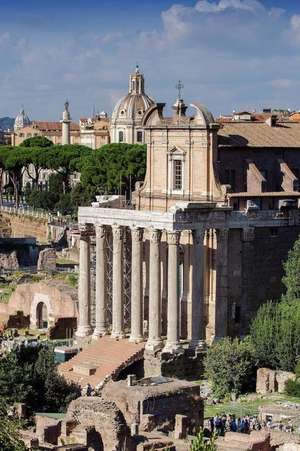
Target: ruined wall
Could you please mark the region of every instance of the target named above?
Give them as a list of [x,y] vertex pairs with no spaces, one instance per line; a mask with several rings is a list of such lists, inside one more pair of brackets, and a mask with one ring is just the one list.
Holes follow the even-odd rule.
[[11,233],[11,237],[36,237],[37,241],[41,243],[47,243],[49,236],[48,223],[47,219],[34,217],[27,215],[18,214],[12,213],[2,212],[1,216],[5,222],[9,222],[10,226]]
[[130,447],[129,430],[123,415],[114,402],[106,401],[99,397],[81,397],[71,402],[68,408],[65,420],[65,423],[73,424],[73,431],[70,430],[70,436],[75,433],[82,432],[93,429],[99,434],[100,434],[104,450],[125,451],[129,451]]
[[240,229],[230,230],[229,236],[228,255],[228,314],[229,334],[233,335],[238,334],[245,334],[248,330],[250,321],[254,317],[257,310],[261,304],[269,300],[278,300],[284,290],[281,280],[283,275],[283,269],[282,264],[287,258],[288,253],[300,233],[300,227],[259,228],[244,230]]

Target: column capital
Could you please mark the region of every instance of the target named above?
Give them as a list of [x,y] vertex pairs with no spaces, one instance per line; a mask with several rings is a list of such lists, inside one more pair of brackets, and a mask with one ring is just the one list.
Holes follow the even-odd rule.
[[217,230],[217,234],[218,238],[220,241],[225,240],[228,238],[229,230],[229,228],[222,228]]
[[91,227],[84,226],[80,226],[79,229],[79,233],[80,239],[86,239],[88,240],[93,234]]
[[180,236],[180,232],[176,231],[172,232],[168,232],[167,235],[167,243],[170,245],[177,245],[179,244]]
[[143,228],[136,227],[132,227],[134,228],[131,228],[131,233],[132,241],[139,242],[143,240],[143,232],[144,232]]
[[124,226],[116,225],[116,224],[112,226],[113,238],[117,240],[122,240],[124,237]]
[[200,245],[198,244],[203,244],[204,237],[206,232],[206,229],[194,229],[193,231],[192,229],[193,240],[193,244]]
[[107,226],[100,224],[95,226],[96,238],[105,238],[106,234],[106,228]]
[[162,231],[157,229],[149,229],[150,241],[154,242],[155,243],[159,243],[161,239]]

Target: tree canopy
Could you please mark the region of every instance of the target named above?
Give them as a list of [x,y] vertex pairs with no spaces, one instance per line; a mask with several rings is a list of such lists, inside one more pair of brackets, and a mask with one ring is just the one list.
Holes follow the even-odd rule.
[[[59,211],[63,214],[75,214],[79,205],[89,205],[96,194],[122,194],[128,197],[134,189],[136,181],[143,181],[146,168],[146,146],[142,145],[118,144],[106,144],[96,151],[81,145],[55,145],[45,137],[38,136],[26,140],[18,147],[1,146],[0,151],[0,178],[5,170],[9,175],[9,183],[14,194],[15,205],[18,205],[21,192],[25,194],[27,203],[35,208],[45,208],[54,212]],[[48,178],[48,183],[44,192],[41,187],[41,176],[43,168],[49,170],[51,174]],[[31,182],[26,187],[22,187],[22,178],[25,173]],[[73,184],[72,176],[81,172],[80,183]],[[2,187],[0,183],[0,204],[2,201]]]
[[80,390],[78,386],[74,384],[68,384],[62,377],[58,375],[54,361],[54,354],[52,349],[44,347],[28,348],[22,346],[19,350],[14,350],[4,357],[0,359],[0,400],[6,405],[11,405],[17,402],[25,402],[29,410],[33,412],[37,410],[57,412],[65,411],[70,401],[80,395]]
[[283,265],[285,273],[282,280],[286,288],[286,292],[283,294],[280,302],[268,302],[260,307],[254,320],[251,325],[251,335],[259,361],[259,365],[281,370],[293,371],[300,356],[300,239],[298,238],[295,242],[293,247],[289,253],[286,261]]

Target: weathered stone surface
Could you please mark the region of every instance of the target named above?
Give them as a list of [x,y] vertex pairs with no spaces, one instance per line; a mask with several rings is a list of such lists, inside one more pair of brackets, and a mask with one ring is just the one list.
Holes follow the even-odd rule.
[[18,260],[16,251],[14,251],[8,254],[1,253],[0,256],[0,269],[11,270],[15,270],[19,269],[19,262]]
[[51,248],[46,248],[39,253],[39,256],[37,266],[37,270],[40,271],[54,271],[56,268],[56,253],[55,249]]
[[123,413],[126,420],[127,424],[139,423],[139,430],[143,432],[150,432],[158,429],[167,432],[174,431],[175,425],[175,418],[177,414],[182,415],[186,417],[186,430],[191,432],[193,427],[202,426],[203,422],[203,402],[200,396],[200,390],[199,386],[193,383],[176,379],[160,378],[144,378],[133,386],[128,386],[126,381],[110,382],[105,385],[102,390],[101,395],[104,399],[113,401]]
[[275,393],[273,392],[283,393],[285,390],[285,383],[289,380],[295,380],[296,377],[294,373],[277,370],[273,370],[266,368],[261,368],[257,370],[256,392],[260,394]]
[[44,304],[46,308],[46,320],[49,327],[53,327],[60,318],[77,318],[77,308],[76,304],[77,296],[77,290],[58,280],[48,280],[37,283],[27,283],[19,285],[10,298],[8,304],[0,304],[0,314],[6,317],[8,322],[10,317],[13,317],[22,313],[24,317],[30,317],[30,324],[32,328],[38,328],[38,314],[39,304]]
[[216,442],[217,451],[272,451],[273,449],[270,444],[270,433],[262,431],[253,431],[250,435],[246,434],[227,432],[224,437],[219,437]]
[[[130,444],[129,431],[122,413],[118,408],[115,403],[98,397],[81,397],[76,400],[71,402],[67,412],[65,421],[73,424],[73,430],[70,435],[81,430],[81,431],[85,431],[89,429],[94,429],[100,435],[103,445],[103,450],[122,451],[130,451]],[[84,443],[88,446],[90,443]]]
[[145,351],[144,356],[144,365],[145,377],[157,376],[161,375],[167,377],[175,377],[179,379],[194,380],[203,373],[203,362],[204,352],[196,352],[191,349],[186,349],[182,354],[159,352],[155,354]]

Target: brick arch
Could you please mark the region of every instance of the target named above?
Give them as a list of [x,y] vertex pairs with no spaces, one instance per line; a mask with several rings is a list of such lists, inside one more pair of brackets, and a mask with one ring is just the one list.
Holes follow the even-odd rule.
[[38,293],[34,295],[34,296],[30,306],[30,327],[34,329],[38,328],[38,308],[40,304],[44,304],[46,306],[48,318],[48,328],[50,327],[52,322],[53,322],[53,308],[50,295],[49,297],[43,294],[38,294]]
[[86,432],[88,437],[90,431],[94,431],[100,436],[104,450],[119,451],[129,451],[130,447],[129,442],[129,431],[123,415],[114,402],[104,400],[100,397],[80,397],[70,403],[65,419],[66,423],[72,424],[72,428],[74,432]]

